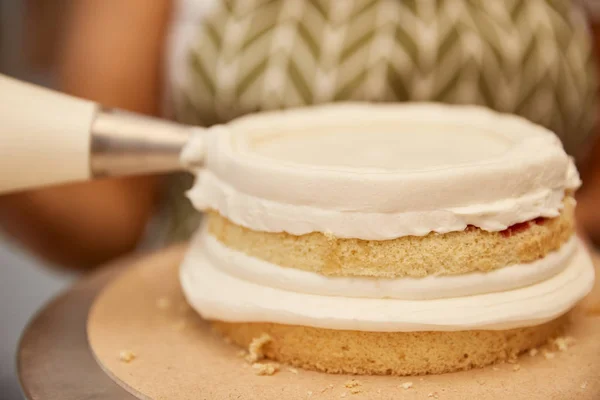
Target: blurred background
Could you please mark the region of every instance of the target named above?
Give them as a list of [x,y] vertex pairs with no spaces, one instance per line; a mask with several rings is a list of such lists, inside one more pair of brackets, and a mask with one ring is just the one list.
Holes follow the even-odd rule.
[[[5,400],[22,399],[15,369],[15,350],[22,330],[33,313],[71,281],[74,276],[48,268],[41,268],[40,262],[23,251],[0,232],[0,399]],[[53,86],[53,79],[54,45],[60,34],[60,18],[64,17],[68,8],[68,1],[58,0],[47,1],[5,0],[0,2],[0,73],[12,76],[46,86]],[[35,19],[37,13],[47,14],[46,24],[27,24],[28,20]],[[33,41],[34,36],[47,39],[46,43]],[[57,7],[48,7],[53,2]],[[41,34],[35,29],[44,30]]]

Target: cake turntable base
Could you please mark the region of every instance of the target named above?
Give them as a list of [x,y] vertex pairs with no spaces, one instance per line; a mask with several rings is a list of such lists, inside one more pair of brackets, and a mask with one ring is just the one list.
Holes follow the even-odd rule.
[[[600,397],[600,285],[598,281],[592,294],[581,303],[573,313],[573,320],[566,334],[575,338],[577,342],[565,351],[555,351],[549,359],[541,352],[534,356],[524,355],[518,358],[518,366],[509,363],[456,373],[418,377],[364,376],[332,375],[281,366],[281,370],[273,376],[259,376],[238,354],[240,349],[224,342],[185,302],[178,283],[178,266],[186,249],[183,245],[146,256],[125,259],[84,278],[41,310],[24,331],[18,354],[18,370],[24,393],[29,400],[114,399],[205,399],[209,400],[234,399],[408,399],[535,399],[596,399]],[[352,378],[361,383],[353,391],[344,385]],[[134,358],[127,362],[124,356],[132,354]],[[600,258],[596,256],[596,265],[600,266]]]

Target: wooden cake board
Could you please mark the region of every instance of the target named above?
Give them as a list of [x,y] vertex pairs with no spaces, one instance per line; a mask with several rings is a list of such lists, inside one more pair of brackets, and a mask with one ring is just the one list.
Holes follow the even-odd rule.
[[[370,399],[512,399],[600,399],[600,284],[597,280],[594,292],[578,306],[566,334],[577,341],[565,351],[555,351],[546,357],[541,350],[536,356],[522,355],[516,364],[501,364],[484,368],[450,374],[410,377],[332,375],[281,366],[281,370],[272,376],[259,376],[238,354],[240,349],[223,341],[184,301],[178,282],[178,266],[186,248],[179,246],[139,259],[130,260],[82,281],[72,289],[80,294],[80,298],[59,298],[37,317],[23,337],[20,354],[20,373],[25,392],[30,399],[71,399],[63,392],[76,393],[79,385],[88,389],[87,394],[95,393],[94,399],[215,399]],[[84,332],[71,333],[72,349],[68,349],[69,338],[60,336],[84,328],[85,321],[63,313],[73,311],[81,314],[90,307],[92,295],[103,287],[90,309],[87,324],[87,338],[90,347],[82,350],[80,344]],[[344,386],[352,378],[360,383],[354,389]],[[62,363],[70,364],[67,373],[56,371]],[[68,332],[61,332],[61,322],[67,326]],[[37,354],[47,348],[50,354]],[[49,320],[48,313],[53,314],[56,320]],[[106,374],[99,372],[98,364]]]

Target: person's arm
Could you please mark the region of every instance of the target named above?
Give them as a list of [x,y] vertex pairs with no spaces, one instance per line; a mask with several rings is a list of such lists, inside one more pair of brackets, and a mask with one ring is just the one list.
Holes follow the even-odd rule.
[[[133,249],[144,231],[147,221],[155,209],[159,197],[160,181],[159,177],[138,177],[133,178],[92,182],[23,193],[0,197],[0,227],[40,256],[53,262],[74,267],[86,267],[96,265]],[[104,105],[149,114],[157,114],[161,84],[161,61],[165,32],[170,10],[168,0],[90,0],[77,3],[73,8],[59,69],[60,88],[68,93],[96,101]]]
[[[596,134],[585,154],[583,162],[579,167],[583,183],[582,188],[578,191],[577,196],[578,204],[576,210],[576,215],[580,233],[596,245],[600,245],[600,122],[596,128]],[[588,2],[588,6],[595,6],[591,9],[588,9],[594,50],[599,62],[600,48],[600,3],[596,2]],[[597,73],[600,77],[600,64],[598,64]],[[600,114],[600,109],[596,111]]]
[[582,188],[578,191],[577,196],[578,203],[576,210],[577,221],[580,229],[580,232],[588,237],[590,241],[597,245],[600,245],[600,138],[597,136],[591,151],[588,155],[586,162],[581,168],[581,172],[583,183]]

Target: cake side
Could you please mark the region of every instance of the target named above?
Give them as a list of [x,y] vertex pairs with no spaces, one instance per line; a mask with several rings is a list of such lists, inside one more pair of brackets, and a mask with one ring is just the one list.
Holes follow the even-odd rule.
[[465,370],[514,359],[518,354],[546,343],[551,337],[558,335],[568,320],[568,314],[537,326],[496,331],[480,330],[445,332],[367,332],[331,330],[301,326],[266,323],[231,323],[212,320],[211,325],[220,333],[245,349],[254,339],[266,334],[272,339],[262,349],[266,358],[308,369],[331,373],[369,374],[378,375],[411,375],[434,374]]
[[237,225],[215,212],[211,213],[208,220],[208,232],[229,248],[283,267],[295,268],[331,276],[365,276],[386,278],[421,277],[432,275],[452,275],[481,271],[485,272],[511,265],[528,263],[537,260],[558,249],[573,236],[574,228],[574,215],[575,201],[571,196],[563,200],[564,207],[559,216],[554,218],[529,221],[499,232],[489,232],[472,226],[463,231],[442,234],[432,233],[425,236],[406,236],[391,240],[375,241],[356,239],[342,239],[318,232],[298,236],[284,233],[259,232]]

